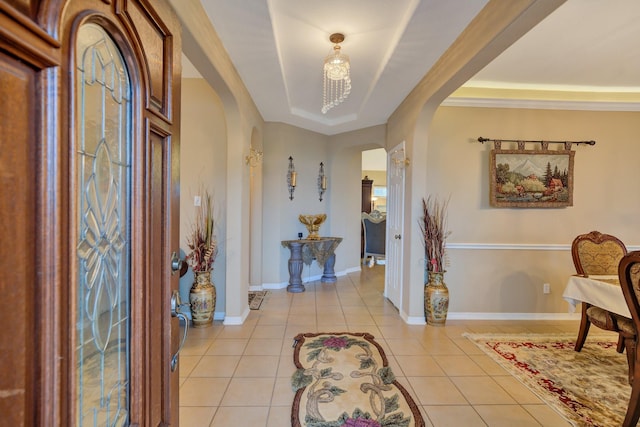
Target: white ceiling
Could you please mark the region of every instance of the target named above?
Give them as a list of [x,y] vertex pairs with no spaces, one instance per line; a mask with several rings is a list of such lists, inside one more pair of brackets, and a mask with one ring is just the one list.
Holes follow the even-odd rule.
[[[385,123],[390,115],[488,0],[445,1],[436,0],[202,0],[203,5],[239,74],[265,120],[283,122],[329,135]],[[640,0],[569,0],[464,85],[477,87],[622,92],[640,92]],[[351,59],[352,91],[346,101],[323,115],[320,110],[322,101],[322,65],[324,57],[333,50],[327,36],[336,31],[346,34],[341,50]],[[183,73],[184,77],[198,77],[197,71],[185,60]]]

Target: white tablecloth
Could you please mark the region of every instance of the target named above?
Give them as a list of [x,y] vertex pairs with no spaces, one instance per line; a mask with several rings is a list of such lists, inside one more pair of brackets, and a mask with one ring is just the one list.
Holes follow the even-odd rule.
[[569,279],[563,294],[563,298],[570,304],[570,311],[574,312],[578,303],[584,301],[596,306],[629,318],[631,318],[631,316],[618,281],[618,276],[595,276],[593,275],[588,277],[572,276]]

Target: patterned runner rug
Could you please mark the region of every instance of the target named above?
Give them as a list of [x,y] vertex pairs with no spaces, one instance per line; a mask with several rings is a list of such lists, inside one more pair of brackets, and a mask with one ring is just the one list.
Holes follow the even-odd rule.
[[423,427],[425,424],[417,406],[407,391],[395,378],[384,352],[371,334],[365,333],[312,333],[300,334],[295,337],[294,361],[297,370],[292,377],[292,387],[296,392],[291,413],[292,427]]
[[268,291],[249,291],[248,295],[248,299],[249,307],[252,310],[256,310],[260,309],[260,307],[264,299],[264,298],[268,293]]
[[575,426],[620,426],[624,418],[632,389],[628,383],[628,369],[626,354],[617,354],[615,336],[610,335],[606,336],[589,335],[581,352],[574,352],[575,337],[561,334],[555,335],[531,334],[498,335],[492,334],[464,334],[489,356],[495,360],[545,402]]

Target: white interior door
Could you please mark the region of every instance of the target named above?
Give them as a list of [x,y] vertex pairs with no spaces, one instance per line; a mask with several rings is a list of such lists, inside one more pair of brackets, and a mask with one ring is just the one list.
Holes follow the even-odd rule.
[[402,290],[402,281],[403,247],[402,242],[405,177],[404,161],[405,157],[404,142],[391,149],[387,157],[387,229],[385,281],[385,295],[401,312]]

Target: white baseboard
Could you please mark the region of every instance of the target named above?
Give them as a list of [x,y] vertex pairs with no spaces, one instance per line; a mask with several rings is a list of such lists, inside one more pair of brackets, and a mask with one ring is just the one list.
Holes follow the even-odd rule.
[[248,316],[250,311],[248,305],[245,309],[245,310],[241,316],[228,316],[224,317],[223,325],[242,325]]
[[[470,312],[449,312],[447,316],[447,320],[580,320],[581,313],[492,313]],[[409,325],[427,325],[424,316],[408,316],[404,313],[400,313],[402,319]]]
[[262,289],[283,289],[287,287],[289,283],[285,282],[281,282],[283,283],[264,283],[261,285]]
[[453,320],[579,320],[581,316],[581,313],[494,313],[472,312],[449,312],[447,318]]

